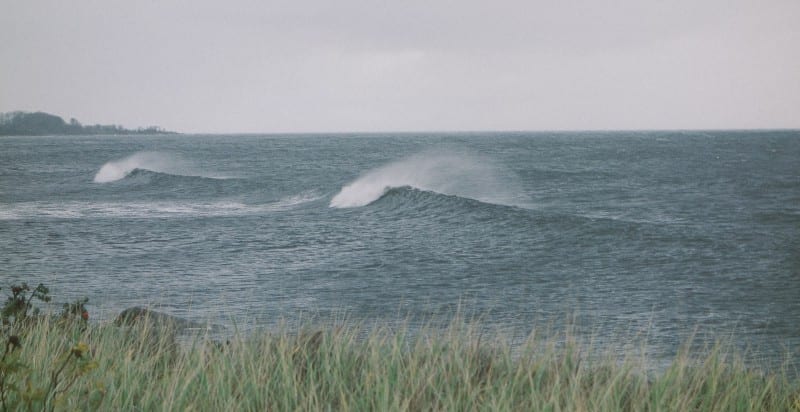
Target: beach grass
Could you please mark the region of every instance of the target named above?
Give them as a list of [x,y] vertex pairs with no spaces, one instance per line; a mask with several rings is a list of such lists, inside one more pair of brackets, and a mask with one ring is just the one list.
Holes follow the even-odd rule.
[[125,328],[107,324],[70,323],[43,317],[16,336],[18,345],[5,342],[5,354],[0,369],[3,408],[10,410],[182,410],[237,411],[293,410],[388,411],[446,410],[555,411],[800,411],[800,383],[795,372],[782,367],[765,371],[749,366],[729,346],[718,344],[693,353],[685,348],[669,364],[657,371],[647,367],[647,358],[639,354],[624,356],[577,342],[568,332],[541,337],[532,334],[523,344],[512,344],[458,319],[447,326],[412,331],[409,327],[343,326],[288,328],[233,337],[222,343],[200,336],[177,343],[173,331],[145,321]]

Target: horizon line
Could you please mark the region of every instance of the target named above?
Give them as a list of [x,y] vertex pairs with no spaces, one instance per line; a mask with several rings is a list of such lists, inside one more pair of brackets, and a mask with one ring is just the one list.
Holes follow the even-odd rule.
[[764,127],[762,128],[663,128],[644,129],[640,128],[622,129],[546,129],[532,130],[519,129],[499,130],[495,129],[475,130],[404,130],[390,131],[386,130],[364,131],[281,131],[259,132],[234,132],[230,131],[220,132],[173,132],[182,135],[195,135],[199,136],[222,135],[254,136],[263,135],[353,135],[388,134],[491,134],[507,133],[511,134],[530,133],[585,133],[646,132],[739,132],[766,131],[800,131],[800,127]]

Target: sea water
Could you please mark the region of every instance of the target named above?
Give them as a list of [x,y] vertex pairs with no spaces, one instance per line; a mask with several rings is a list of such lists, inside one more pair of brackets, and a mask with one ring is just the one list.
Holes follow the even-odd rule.
[[614,345],[618,336],[644,336],[655,357],[669,358],[690,335],[710,340],[727,336],[761,358],[780,359],[800,346],[800,131],[715,131],[711,132],[651,132],[251,135],[0,137],[0,288],[21,281],[47,284],[58,302],[87,296],[94,321],[108,320],[127,306],[158,305],[162,311],[194,320],[208,320],[242,330],[269,326],[286,319],[338,316],[357,322],[384,324],[477,316],[483,324],[524,335],[543,325],[560,324],[566,318],[587,326],[585,333]]

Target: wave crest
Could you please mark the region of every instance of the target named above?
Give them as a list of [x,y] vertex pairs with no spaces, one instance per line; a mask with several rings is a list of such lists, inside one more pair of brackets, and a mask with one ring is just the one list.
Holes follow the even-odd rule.
[[484,202],[510,206],[519,204],[519,190],[514,175],[486,158],[461,153],[422,153],[391,163],[368,172],[351,183],[346,185],[330,200],[330,207],[339,208],[346,208],[366,206],[381,198],[392,188],[407,187],[477,200]]
[[104,164],[96,174],[93,180],[96,183],[105,183],[117,181],[132,175],[137,171],[146,171],[179,176],[190,176],[210,178],[220,178],[220,177],[208,175],[201,172],[190,163],[174,156],[156,152],[138,152],[125,158],[110,161]]

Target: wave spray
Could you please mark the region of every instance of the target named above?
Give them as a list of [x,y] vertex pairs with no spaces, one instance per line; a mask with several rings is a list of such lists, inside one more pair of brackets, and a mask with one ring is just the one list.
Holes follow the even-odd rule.
[[513,174],[486,158],[462,153],[425,152],[391,163],[368,172],[344,187],[331,200],[330,207],[345,208],[365,206],[379,199],[391,188],[402,187],[412,187],[417,189],[478,200],[482,202],[512,206],[520,204],[518,185]]
[[105,163],[96,174],[93,181],[96,183],[105,183],[117,181],[126,177],[137,169],[170,174],[174,175],[195,176],[212,177],[210,176],[204,176],[196,170],[188,163],[174,156],[156,152],[138,152],[123,159],[113,160]]

